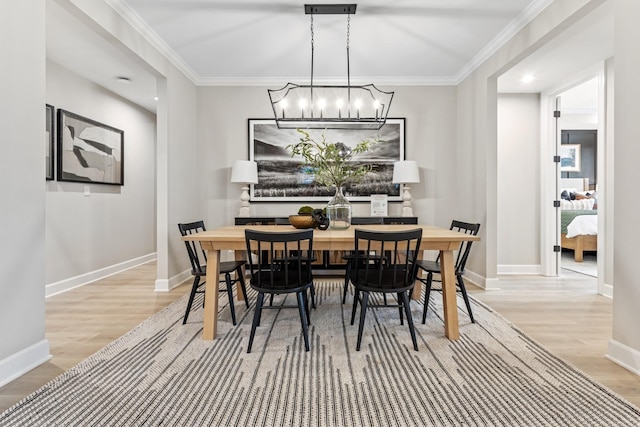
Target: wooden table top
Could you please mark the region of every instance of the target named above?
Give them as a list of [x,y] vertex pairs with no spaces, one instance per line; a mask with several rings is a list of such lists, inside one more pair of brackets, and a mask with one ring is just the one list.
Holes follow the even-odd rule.
[[[331,249],[335,250],[353,248],[355,229],[362,229],[376,231],[399,231],[419,228],[423,230],[421,249],[426,250],[453,250],[457,249],[461,241],[479,241],[480,237],[465,234],[438,227],[426,225],[414,225],[387,224],[383,225],[354,225],[347,229],[341,230],[330,229],[326,230],[314,230],[314,249]],[[292,225],[248,225],[246,226],[226,226],[182,237],[185,240],[191,240],[200,241],[204,249],[211,250],[242,250],[246,249],[244,230],[249,229],[270,232],[297,231]]]

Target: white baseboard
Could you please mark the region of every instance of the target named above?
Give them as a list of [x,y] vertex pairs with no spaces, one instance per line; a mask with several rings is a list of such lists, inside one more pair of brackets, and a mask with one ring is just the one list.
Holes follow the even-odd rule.
[[605,357],[615,363],[635,374],[640,376],[640,351],[627,346],[615,340],[611,339],[608,345],[608,352]]
[[468,281],[481,288],[487,290],[495,290],[499,289],[499,280],[496,278],[486,278],[469,270],[466,270],[463,277],[465,281]]
[[497,275],[542,275],[542,265],[497,265]]
[[46,298],[87,284],[88,284],[107,277],[116,274],[145,263],[152,261],[156,259],[156,253],[152,253],[147,255],[130,260],[77,276],[67,279],[49,284],[46,285]]
[[605,283],[602,287],[601,290],[600,294],[607,297],[612,298],[613,298],[613,286]]
[[24,349],[0,361],[0,387],[1,387],[40,365],[51,359],[49,344],[48,340],[45,339]]
[[193,278],[189,269],[184,271],[179,273],[168,279],[157,279],[155,282],[155,292],[168,292],[180,285],[186,281]]

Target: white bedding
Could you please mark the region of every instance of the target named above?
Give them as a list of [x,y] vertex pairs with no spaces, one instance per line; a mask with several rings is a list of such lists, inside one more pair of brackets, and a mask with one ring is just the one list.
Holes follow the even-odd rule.
[[578,235],[597,235],[598,221],[598,215],[580,215],[575,217],[572,221],[567,227],[567,232],[566,237],[570,238],[574,237]]
[[561,199],[561,209],[566,210],[589,210],[593,209],[596,200],[592,198],[587,199],[575,200],[567,200]]

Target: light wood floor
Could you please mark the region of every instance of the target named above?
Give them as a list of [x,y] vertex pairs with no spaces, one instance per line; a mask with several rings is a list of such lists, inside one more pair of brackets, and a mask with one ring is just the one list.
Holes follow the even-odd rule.
[[[563,270],[563,280],[538,277],[504,277],[500,279],[501,291],[486,291],[476,288],[470,290],[474,297],[492,307],[530,336],[547,348],[635,404],[640,407],[640,378],[604,358],[611,333],[612,307],[610,299],[595,294],[595,278]],[[0,412],[6,409],[47,382],[108,344],[153,314],[188,292],[190,283],[181,286],[168,293],[154,292],[155,263],[150,263],[97,282],[48,298],[46,304],[46,334],[51,346],[52,359],[0,389]]]

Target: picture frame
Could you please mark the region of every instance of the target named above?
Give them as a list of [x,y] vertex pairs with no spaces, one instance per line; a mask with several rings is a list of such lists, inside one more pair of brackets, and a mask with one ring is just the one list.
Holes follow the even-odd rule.
[[559,149],[560,159],[560,168],[561,172],[581,172],[581,144],[561,144]]
[[55,132],[54,128],[55,116],[55,107],[47,103],[45,106],[45,176],[48,181],[54,179],[55,169],[54,144],[54,138]]
[[[304,166],[302,157],[292,157],[286,147],[298,143],[302,135],[295,129],[279,129],[274,119],[248,119],[249,159],[258,162],[258,184],[252,184],[250,190],[250,200],[254,202],[277,202],[326,201],[335,194],[335,189],[319,185],[315,182],[312,169]],[[354,157],[355,162],[372,165],[372,172],[359,183],[345,186],[343,192],[350,202],[366,201],[370,202],[372,194],[387,194],[389,201],[401,201],[400,186],[392,183],[394,161],[404,160],[405,152],[405,118],[393,118],[387,120],[385,125],[380,129],[307,129],[313,138],[321,139],[323,134],[328,142],[341,142],[351,148],[364,139],[380,138],[382,142],[376,144],[369,150]]]
[[90,183],[124,186],[124,131],[68,111],[58,108],[57,175],[58,181]]

